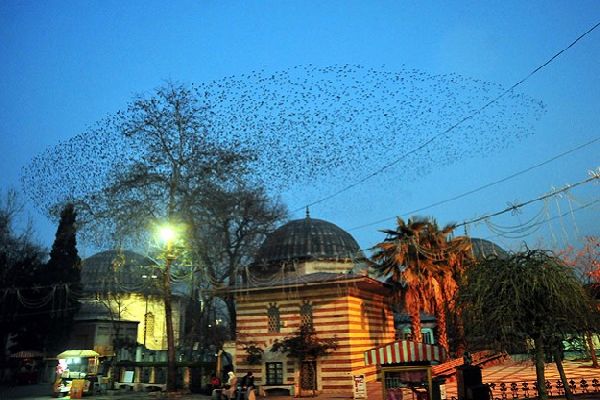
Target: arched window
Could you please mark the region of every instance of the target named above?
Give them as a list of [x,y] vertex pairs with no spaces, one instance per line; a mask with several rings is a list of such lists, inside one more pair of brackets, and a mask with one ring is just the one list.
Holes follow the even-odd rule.
[[279,333],[281,324],[280,318],[280,314],[278,306],[274,303],[270,303],[269,307],[267,311],[268,317],[268,333]]
[[300,322],[301,326],[312,326],[313,322],[313,312],[312,305],[309,301],[304,301],[300,308]]

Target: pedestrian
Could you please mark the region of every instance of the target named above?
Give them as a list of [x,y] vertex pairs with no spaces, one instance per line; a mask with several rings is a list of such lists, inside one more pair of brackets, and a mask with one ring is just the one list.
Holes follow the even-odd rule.
[[232,371],[228,371],[228,380],[225,386],[225,390],[223,390],[222,394],[229,400],[234,399],[235,395],[237,389],[238,379]]
[[245,390],[245,397],[244,395],[245,400],[248,400],[249,398],[250,393],[253,392],[254,388],[254,380],[253,373],[252,371],[248,371],[246,375],[241,379],[241,387],[244,392]]

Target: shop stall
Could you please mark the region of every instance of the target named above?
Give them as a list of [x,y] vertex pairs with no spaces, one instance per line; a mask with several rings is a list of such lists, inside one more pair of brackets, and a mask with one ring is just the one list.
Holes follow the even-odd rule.
[[98,380],[97,371],[98,373],[98,360],[99,354],[92,350],[67,350],[57,355],[58,363],[56,367],[56,378],[53,387],[53,393],[54,397],[60,397],[68,395],[72,398],[79,398],[84,394],[93,393]]
[[443,362],[446,356],[442,348],[432,345],[405,340],[401,340],[369,350],[365,352],[365,365],[378,365],[378,374],[382,383],[383,399],[388,400],[439,400],[439,386],[435,387],[436,382],[432,382],[431,366]]

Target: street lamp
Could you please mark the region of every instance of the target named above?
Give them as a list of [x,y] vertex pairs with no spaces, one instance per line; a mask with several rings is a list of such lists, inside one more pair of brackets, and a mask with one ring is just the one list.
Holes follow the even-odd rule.
[[176,388],[176,357],[173,325],[172,316],[171,293],[170,274],[171,265],[176,257],[173,251],[173,244],[177,237],[175,229],[169,225],[164,225],[159,228],[158,233],[160,238],[165,246],[165,270],[163,276],[163,298],[165,309],[165,313],[167,340],[167,380],[166,391],[174,391]]

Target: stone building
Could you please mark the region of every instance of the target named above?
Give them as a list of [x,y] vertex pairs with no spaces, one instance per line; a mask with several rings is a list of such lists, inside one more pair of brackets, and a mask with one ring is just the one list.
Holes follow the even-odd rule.
[[[149,350],[161,351],[167,348],[165,313],[161,292],[158,265],[150,259],[132,251],[118,251],[111,250],[98,253],[82,261],[81,281],[83,286],[83,292],[80,311],[75,316],[69,347],[73,348],[86,349],[93,349],[104,357],[114,355],[114,340],[117,336],[124,347],[133,348],[137,345],[142,345]],[[173,318],[176,343],[178,343],[184,324],[184,305],[183,296],[173,295]]]
[[[352,236],[334,224],[307,216],[303,219],[294,220],[282,226],[266,238],[257,255],[255,263],[248,270],[244,282],[233,289],[236,298],[238,331],[235,354],[236,375],[252,371],[259,385],[266,391],[278,389],[293,390],[294,386],[327,394],[352,396],[353,375],[363,374],[368,382],[376,380],[376,366],[365,366],[364,351],[394,341],[395,333],[389,286],[359,271],[362,257],[358,245]],[[317,360],[310,360],[299,366],[297,360],[272,350],[273,343],[297,332],[302,324],[312,324],[319,338],[336,338],[338,346],[334,352]],[[247,350],[250,345],[265,351],[259,360],[252,360]]]

